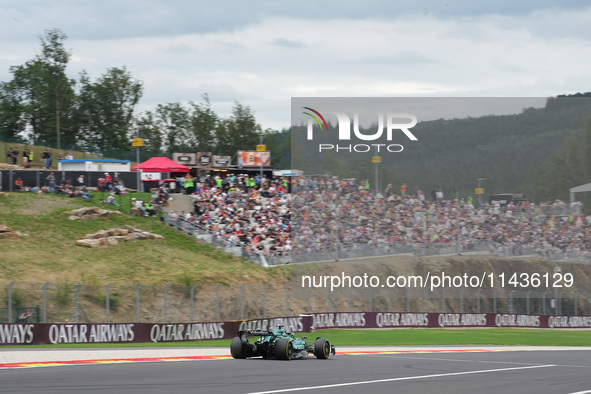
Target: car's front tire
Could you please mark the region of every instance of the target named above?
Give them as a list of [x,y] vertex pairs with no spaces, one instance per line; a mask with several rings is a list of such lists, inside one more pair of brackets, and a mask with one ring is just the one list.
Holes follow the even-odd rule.
[[315,344],[314,355],[319,359],[328,359],[329,356],[331,351],[331,347],[329,341],[325,338],[317,338],[315,342]]

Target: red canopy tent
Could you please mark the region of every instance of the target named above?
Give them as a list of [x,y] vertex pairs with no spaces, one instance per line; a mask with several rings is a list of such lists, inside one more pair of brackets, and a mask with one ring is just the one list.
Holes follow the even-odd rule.
[[[190,168],[184,165],[178,163],[166,157],[152,157],[146,161],[139,164],[139,169],[144,172],[165,172],[169,173],[174,172],[189,172]],[[138,171],[138,165],[130,167],[132,171]]]

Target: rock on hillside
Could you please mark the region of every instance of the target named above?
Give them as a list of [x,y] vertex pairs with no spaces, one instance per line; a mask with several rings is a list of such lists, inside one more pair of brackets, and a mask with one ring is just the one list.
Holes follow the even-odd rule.
[[0,225],[0,239],[5,238],[17,238],[25,236],[28,234],[24,234],[18,231],[14,231],[9,227],[5,225]]
[[127,225],[120,228],[116,228],[107,230],[102,230],[92,234],[89,234],[80,239],[76,240],[76,245],[88,247],[97,247],[103,245],[116,245],[122,242],[130,241],[134,240],[163,239],[161,235],[150,233]]
[[95,219],[106,216],[111,215],[121,215],[122,213],[118,211],[107,210],[96,207],[84,207],[77,209],[73,210],[68,214],[70,214],[69,219],[72,220],[91,219]]

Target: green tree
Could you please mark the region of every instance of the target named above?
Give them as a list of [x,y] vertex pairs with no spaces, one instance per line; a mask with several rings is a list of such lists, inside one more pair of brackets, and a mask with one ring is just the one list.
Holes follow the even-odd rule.
[[194,150],[201,152],[207,152],[214,151],[215,145],[215,134],[218,127],[219,119],[211,107],[211,103],[207,94],[203,94],[203,103],[198,104],[190,101],[190,105],[192,109],[190,116],[190,128],[195,145]]
[[24,107],[16,95],[11,84],[7,83],[0,83],[0,138],[7,140],[15,140],[19,138],[19,134],[25,131],[26,121],[24,117]]
[[78,112],[79,118],[88,118],[87,132],[83,138],[89,146],[96,148],[103,155],[109,151],[129,151],[131,147],[130,140],[133,136],[134,110],[141,97],[143,89],[142,83],[132,78],[131,74],[124,68],[111,68],[93,83],[89,79],[86,73],[82,74],[80,82],[81,86]]
[[136,122],[136,130],[139,137],[144,139],[144,147],[142,148],[142,152],[149,152],[156,157],[162,153],[163,145],[163,140],[160,128],[156,120],[154,113],[150,111],[147,111],[138,118]]
[[223,142],[219,135],[217,136],[218,146],[222,145],[223,149],[222,154],[233,155],[239,150],[254,150],[260,139],[261,127],[257,124],[254,116],[251,111],[249,106],[244,106],[236,101],[231,116],[226,122],[227,132],[227,140]]
[[14,77],[11,82],[12,88],[24,109],[24,116],[32,131],[31,137],[34,142],[44,144],[56,144],[59,150],[62,142],[72,143],[76,138],[75,131],[71,119],[75,96],[74,91],[74,81],[68,78],[65,72],[71,54],[63,47],[67,36],[58,29],[47,30],[45,37],[41,38],[42,51],[40,55],[22,65],[10,67],[10,70]]
[[195,142],[189,130],[190,124],[190,120],[189,111],[176,101],[175,103],[159,104],[155,110],[157,121],[161,131],[165,151],[171,156],[173,152],[183,152],[190,147],[195,146]]
[[550,201],[557,199],[568,200],[569,196],[569,189],[584,183],[585,171],[585,167],[584,148],[579,139],[571,134],[566,140],[557,153],[553,156],[550,169],[536,177],[527,189],[529,197],[536,201]]

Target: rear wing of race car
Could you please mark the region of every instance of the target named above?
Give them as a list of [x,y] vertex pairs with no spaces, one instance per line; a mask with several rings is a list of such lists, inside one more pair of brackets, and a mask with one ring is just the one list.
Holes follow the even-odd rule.
[[242,330],[238,332],[238,336],[240,337],[245,336],[271,336],[275,334],[271,331],[253,330]]

